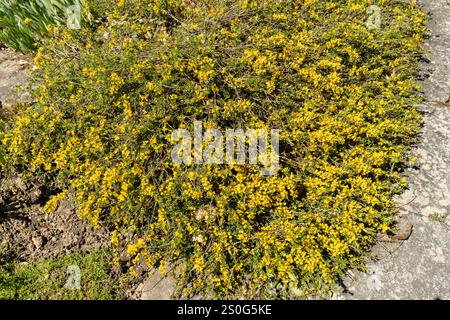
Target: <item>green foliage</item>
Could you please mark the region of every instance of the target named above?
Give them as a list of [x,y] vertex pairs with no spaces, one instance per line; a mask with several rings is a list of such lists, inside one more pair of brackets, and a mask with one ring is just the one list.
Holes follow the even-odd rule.
[[[64,300],[83,299],[94,300],[105,299],[109,300],[115,298],[116,288],[116,282],[111,275],[109,267],[111,258],[107,253],[100,251],[83,256],[79,254],[70,254],[62,258],[43,260],[34,264],[9,264],[0,266],[0,299],[37,300]],[[65,287],[69,275],[67,271],[70,265],[75,265],[79,267],[81,271],[81,290],[69,289]]]
[[[119,1],[104,23],[95,30],[56,30],[50,41],[38,51],[30,91],[35,99],[0,134],[4,155],[2,165],[7,172],[20,172],[24,178],[35,179],[44,177],[62,192],[48,202],[45,208],[51,212],[61,198],[68,197],[77,204],[79,216],[113,229],[111,241],[118,255],[126,251],[134,263],[144,261],[149,266],[172,271],[178,279],[180,296],[190,296],[200,292],[208,296],[260,298],[273,297],[296,298],[329,291],[345,269],[360,265],[364,254],[380,233],[388,230],[392,221],[393,205],[390,198],[404,186],[398,174],[404,168],[409,146],[420,126],[420,115],[415,106],[419,100],[414,77],[419,56],[425,16],[415,5],[400,1],[272,0],[250,1],[215,0],[205,1]],[[205,128],[280,129],[280,171],[273,177],[262,176],[258,167],[247,165],[176,165],[171,159],[173,129],[184,128],[192,131],[194,119],[203,121]],[[381,29],[369,30],[366,26],[368,6],[375,3],[383,9]]]
[[[52,26],[62,25],[66,25],[68,21],[68,11],[71,6],[77,5],[82,8],[81,0],[2,0],[0,3],[0,42],[11,48],[24,52],[35,50],[39,41],[47,34]],[[88,18],[87,12],[84,9],[83,14],[84,18]]]

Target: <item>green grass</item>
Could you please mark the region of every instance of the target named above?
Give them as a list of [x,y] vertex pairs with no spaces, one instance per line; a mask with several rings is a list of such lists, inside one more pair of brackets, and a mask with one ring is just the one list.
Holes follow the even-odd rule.
[[[97,251],[84,256],[78,253],[70,254],[61,258],[43,260],[34,264],[7,264],[0,267],[0,300],[102,300],[107,300],[114,299],[117,291],[116,283],[110,273],[109,263],[110,257],[108,253],[104,251]],[[69,267],[74,265],[79,266],[81,273],[80,289],[68,289],[66,285],[69,275],[67,271]]]

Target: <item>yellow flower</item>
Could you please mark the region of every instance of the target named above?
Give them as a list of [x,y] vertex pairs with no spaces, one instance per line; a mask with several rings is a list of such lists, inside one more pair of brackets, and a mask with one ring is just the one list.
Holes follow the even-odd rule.
[[44,211],[48,213],[53,213],[60,202],[61,201],[66,198],[67,194],[67,190],[66,190],[54,196],[46,203],[44,207]]

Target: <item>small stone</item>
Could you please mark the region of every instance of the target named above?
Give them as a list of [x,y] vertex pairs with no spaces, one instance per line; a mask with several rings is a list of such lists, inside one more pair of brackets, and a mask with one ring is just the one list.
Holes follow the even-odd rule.
[[126,263],[130,261],[129,255],[127,253],[125,249],[119,256],[119,261],[122,263]]
[[448,216],[447,217],[445,221],[445,222],[449,227],[450,225],[450,215]]
[[32,237],[32,242],[34,245],[36,249],[40,249],[42,247],[43,241],[42,237],[38,236],[34,237]]
[[21,178],[17,177],[14,181],[16,187],[22,191],[26,191],[27,187],[23,180]]
[[170,275],[164,276],[156,269],[139,287],[137,291],[140,296],[140,300],[170,300],[172,295],[175,290],[175,281]]
[[30,192],[30,195],[29,193],[31,203],[36,203],[39,199],[41,197],[42,193],[39,189],[35,190],[34,190]]

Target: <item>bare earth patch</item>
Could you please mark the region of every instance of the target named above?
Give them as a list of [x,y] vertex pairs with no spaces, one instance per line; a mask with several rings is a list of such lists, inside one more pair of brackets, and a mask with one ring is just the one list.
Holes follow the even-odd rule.
[[[102,229],[93,229],[87,221],[82,221],[78,218],[74,207],[67,202],[62,202],[54,214],[48,215],[43,212],[42,206],[48,196],[40,190],[34,187],[25,185],[20,178],[5,179],[0,171],[0,260],[12,261],[13,260],[30,262],[45,258],[60,256],[75,251],[88,253],[92,250],[106,247],[109,243],[109,235]],[[6,49],[0,49],[0,97],[1,105],[0,114],[3,114],[13,107],[21,98],[17,94],[15,88],[26,81],[28,71],[31,67],[30,58],[14,51]]]

